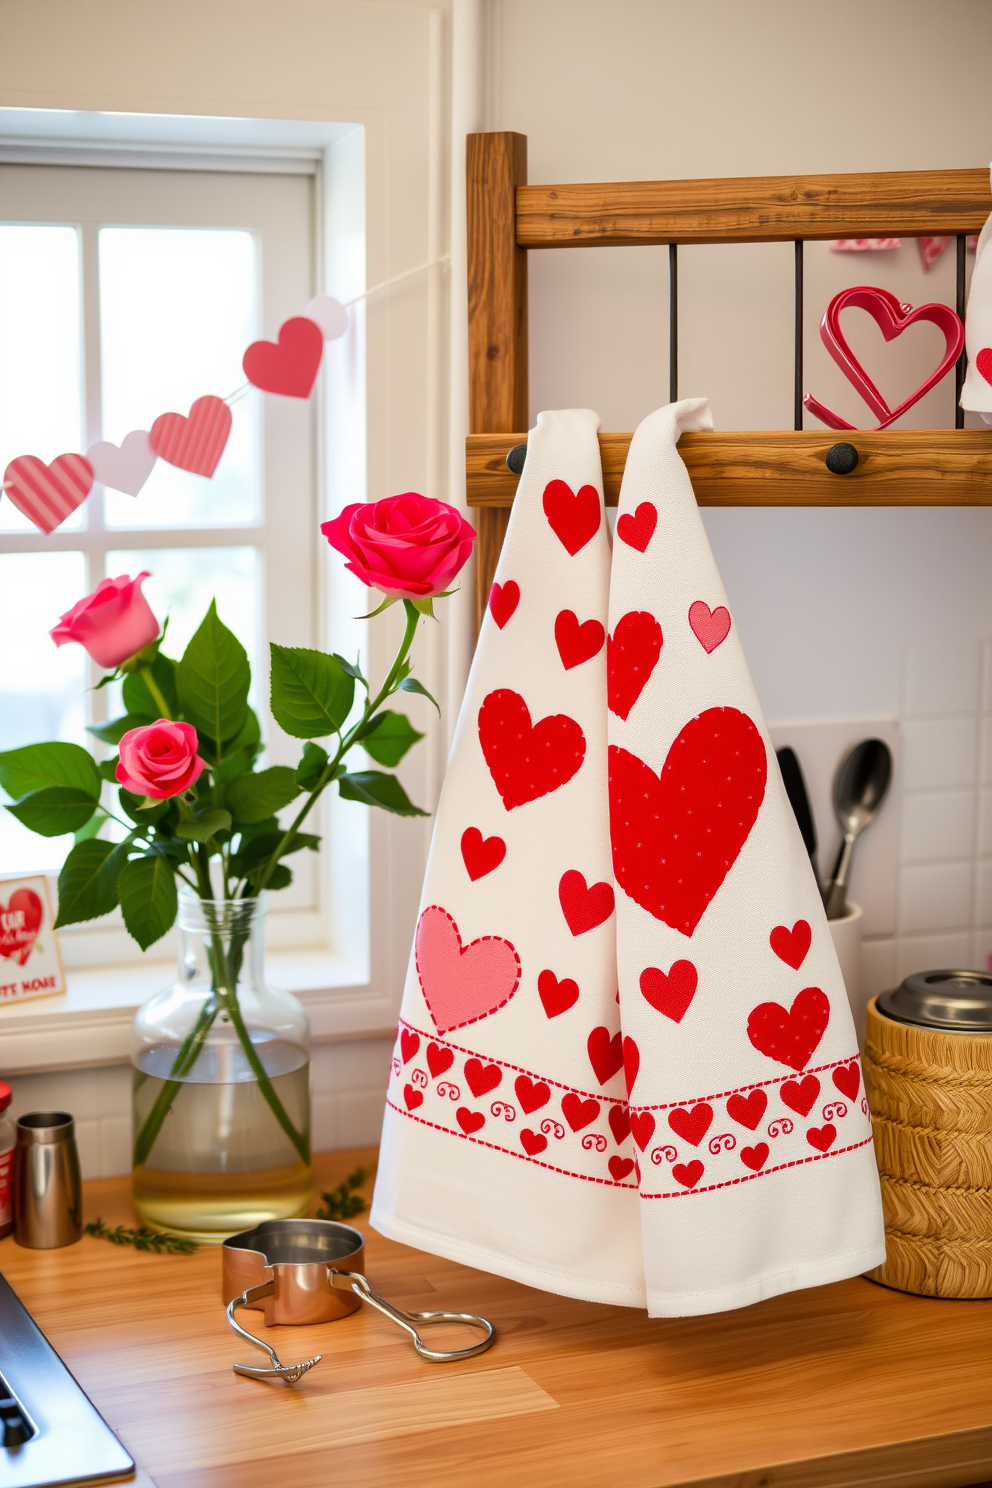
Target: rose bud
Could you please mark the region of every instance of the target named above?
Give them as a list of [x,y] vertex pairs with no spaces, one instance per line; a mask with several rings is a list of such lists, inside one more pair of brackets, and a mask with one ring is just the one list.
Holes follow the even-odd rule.
[[120,740],[116,777],[119,783],[135,795],[164,799],[179,795],[195,782],[205,767],[205,761],[197,755],[198,739],[195,728],[187,723],[161,719],[155,723],[130,730]]
[[372,503],[348,505],[338,517],[321,525],[321,531],[331,546],[346,557],[346,566],[361,582],[392,599],[425,599],[444,592],[470,557],[476,531],[455,508],[445,502],[409,492]]
[[109,670],[114,669],[158,637],[160,626],[141,590],[142,582],[150,575],[146,570],[133,579],[125,575],[101,581],[92,593],[79,601],[63,615],[50,633],[57,647],[73,641],[81,644],[96,663]]

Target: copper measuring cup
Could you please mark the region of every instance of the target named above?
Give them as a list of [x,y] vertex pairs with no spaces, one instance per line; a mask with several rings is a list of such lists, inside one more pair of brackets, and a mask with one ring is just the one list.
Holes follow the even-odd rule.
[[[304,1218],[270,1220],[225,1239],[222,1246],[222,1286],[228,1324],[239,1337],[270,1356],[271,1368],[234,1363],[234,1372],[255,1379],[280,1379],[292,1384],[323,1358],[319,1355],[297,1364],[282,1365],[273,1348],[241,1327],[233,1315],[238,1306],[263,1312],[266,1326],[323,1323],[351,1314],[365,1301],[410,1334],[417,1352],[428,1361],[445,1362],[467,1359],[483,1352],[494,1343],[494,1328],[486,1319],[474,1315],[448,1312],[401,1312],[374,1292],[363,1272],[364,1240],[360,1232],[340,1222]],[[430,1350],[424,1343],[417,1328],[440,1323],[461,1323],[481,1329],[485,1336],[477,1343],[461,1349],[446,1351]],[[341,1261],[356,1269],[342,1269]]]

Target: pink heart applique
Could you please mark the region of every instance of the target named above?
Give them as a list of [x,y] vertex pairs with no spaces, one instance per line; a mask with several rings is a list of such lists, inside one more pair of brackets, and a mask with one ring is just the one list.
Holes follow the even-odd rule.
[[416,965],[425,1000],[438,1032],[442,1034],[490,1015],[506,1004],[515,993],[520,980],[521,966],[516,950],[508,940],[497,936],[484,936],[463,947],[456,922],[442,907],[433,904],[424,910],[418,923],[415,944]]
[[697,600],[689,607],[688,618],[690,627],[705,651],[710,654],[724,641],[731,628],[731,617],[726,607],[720,606],[713,610],[702,600]]

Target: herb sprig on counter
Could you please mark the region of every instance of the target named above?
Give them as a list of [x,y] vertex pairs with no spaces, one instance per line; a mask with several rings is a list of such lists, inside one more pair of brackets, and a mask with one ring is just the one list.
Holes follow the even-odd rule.
[[359,1166],[332,1191],[322,1193],[323,1206],[316,1211],[316,1217],[323,1220],[345,1220],[363,1212],[368,1208],[367,1201],[353,1191],[364,1185],[371,1175],[371,1170]]
[[107,1240],[114,1245],[131,1246],[138,1250],[164,1254],[189,1254],[200,1248],[197,1241],[172,1234],[155,1232],[144,1227],[130,1228],[119,1225],[112,1229],[105,1225],[101,1218],[97,1218],[84,1226],[84,1233]]

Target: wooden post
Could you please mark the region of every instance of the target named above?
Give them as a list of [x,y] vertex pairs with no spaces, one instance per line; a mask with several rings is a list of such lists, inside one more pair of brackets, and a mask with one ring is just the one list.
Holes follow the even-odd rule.
[[[516,186],[527,184],[526,136],[508,131],[467,136],[467,249],[470,424],[471,433],[502,433],[528,427],[527,252],[516,245]],[[481,508],[476,512],[478,537],[475,553],[475,611],[476,633],[481,624],[508,521],[508,509]]]

